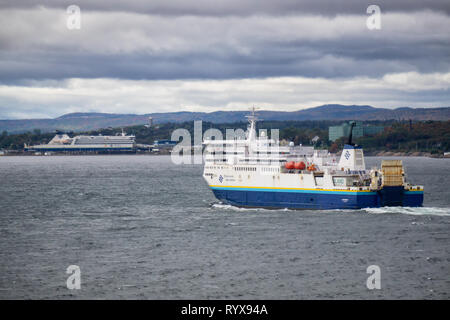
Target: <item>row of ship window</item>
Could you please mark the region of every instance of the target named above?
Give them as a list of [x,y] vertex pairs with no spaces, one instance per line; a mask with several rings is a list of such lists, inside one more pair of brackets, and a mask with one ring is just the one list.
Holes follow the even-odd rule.
[[261,170],[263,172],[279,172],[279,168],[277,167],[262,167]]
[[[256,171],[257,168],[255,167],[233,167],[234,171]],[[261,171],[264,172],[279,172],[279,168],[277,167],[261,167]],[[218,166],[205,166],[205,169],[224,169],[224,167]]]
[[244,160],[240,160],[243,162],[257,162],[266,163],[268,164],[272,162],[273,163],[278,164],[285,161],[284,159],[277,160],[265,159],[246,159]]
[[234,167],[234,171],[256,171],[256,167]]
[[[245,153],[243,152],[239,152],[233,151],[235,152],[221,151],[210,151],[209,154],[214,155],[240,155]],[[285,154],[285,152],[270,152],[256,151],[258,152],[253,152],[253,154],[270,155],[276,155]]]
[[[264,172],[279,172],[279,168],[277,167],[261,167],[261,171]],[[234,167],[234,170],[237,171],[256,171],[256,168],[254,167]],[[205,166],[205,169],[223,169],[227,167],[219,166]]]
[[[272,164],[277,165],[278,165],[287,161],[283,159],[277,160],[271,160],[273,161],[266,159],[243,159],[239,161],[242,162],[247,163],[249,162],[264,163],[268,165]],[[217,163],[224,162],[228,161],[225,159],[205,159],[205,162],[215,162]]]

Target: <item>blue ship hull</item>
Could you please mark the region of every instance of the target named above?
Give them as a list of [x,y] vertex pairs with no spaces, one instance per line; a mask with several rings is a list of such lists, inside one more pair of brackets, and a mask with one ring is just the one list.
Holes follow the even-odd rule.
[[216,198],[227,204],[242,207],[285,208],[298,209],[358,209],[372,207],[394,206],[417,207],[422,206],[423,200],[423,191],[405,191],[403,187],[385,187],[379,191],[373,192],[358,192],[310,190],[263,189],[259,188],[217,187],[215,186],[211,188]]

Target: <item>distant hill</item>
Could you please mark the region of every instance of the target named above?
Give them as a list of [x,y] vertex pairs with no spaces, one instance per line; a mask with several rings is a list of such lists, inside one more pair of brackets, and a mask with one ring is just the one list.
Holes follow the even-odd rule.
[[[152,113],[143,115],[129,114],[85,113],[71,113],[52,119],[0,120],[0,132],[5,130],[11,133],[19,133],[38,129],[45,133],[58,129],[68,131],[84,131],[110,127],[116,127],[146,124],[150,115],[155,123],[182,122],[200,120],[216,123],[227,123],[245,121],[245,115],[249,115],[249,111],[217,111],[212,113],[196,112],[184,112]],[[258,117],[262,120],[392,120],[450,120],[450,107],[440,108],[412,108],[406,107],[394,109],[376,108],[370,106],[331,104],[290,112],[262,110],[258,112]]]

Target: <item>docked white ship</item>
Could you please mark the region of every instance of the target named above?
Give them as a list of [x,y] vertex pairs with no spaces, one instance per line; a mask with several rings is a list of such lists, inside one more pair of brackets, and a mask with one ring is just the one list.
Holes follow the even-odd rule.
[[136,150],[135,135],[126,135],[123,131],[122,134],[114,136],[105,136],[101,135],[95,136],[80,135],[72,138],[66,134],[57,133],[48,144],[44,144],[29,146],[25,145],[25,151],[44,152],[103,152],[110,153],[119,152],[117,153],[126,152],[132,152]]
[[336,154],[331,154],[326,150],[316,150],[312,147],[298,145],[280,146],[278,142],[262,134],[258,138],[256,132],[256,118],[254,112],[249,118],[249,125],[245,139],[221,140],[204,139],[206,155],[203,177],[217,198],[224,203],[242,207],[286,208],[305,209],[355,209],[367,207],[396,206],[423,206],[423,187],[407,183],[401,160],[383,160],[381,168],[366,169],[362,147],[352,144],[351,135],[338,161]]

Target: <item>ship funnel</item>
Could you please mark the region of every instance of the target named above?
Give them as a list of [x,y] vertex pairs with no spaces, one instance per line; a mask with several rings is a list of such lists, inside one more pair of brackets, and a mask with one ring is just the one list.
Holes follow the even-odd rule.
[[343,149],[339,163],[339,169],[348,170],[365,170],[365,164],[362,146],[358,146],[346,144]]
[[353,122],[351,122],[351,126],[350,127],[348,140],[347,144],[353,146],[354,144],[352,142],[353,128],[354,128],[356,124],[353,120]]

